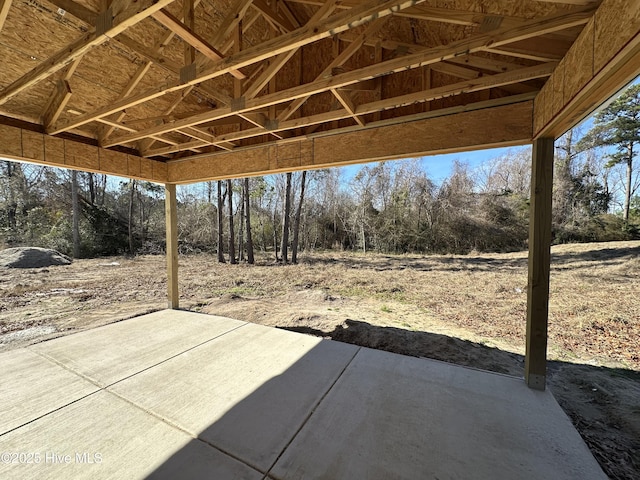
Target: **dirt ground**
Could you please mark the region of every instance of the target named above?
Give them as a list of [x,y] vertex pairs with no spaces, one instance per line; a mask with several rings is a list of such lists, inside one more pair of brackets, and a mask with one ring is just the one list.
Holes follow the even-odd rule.
[[[264,256],[255,266],[219,264],[211,254],[180,257],[181,308],[216,314],[404,354],[432,358],[518,376],[523,376],[526,305],[527,253],[450,256],[386,255],[326,252],[302,255],[301,264],[281,266]],[[640,241],[600,244],[565,245],[553,247],[549,336],[549,385],[555,397],[567,413],[611,479],[640,479]],[[0,352],[164,308],[166,287],[164,257],[155,256],[77,260],[72,265],[35,269],[0,269]]]

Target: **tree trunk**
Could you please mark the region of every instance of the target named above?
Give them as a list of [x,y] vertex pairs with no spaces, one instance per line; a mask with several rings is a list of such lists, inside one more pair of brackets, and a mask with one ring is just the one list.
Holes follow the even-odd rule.
[[241,198],[240,203],[239,225],[238,242],[238,259],[240,262],[244,260],[244,229],[245,221],[244,223],[245,213],[245,200],[244,202],[245,194],[245,188],[243,183]]
[[632,187],[633,160],[633,143],[628,148],[629,153],[626,164],[626,174],[625,191],[625,195],[623,211],[623,218],[625,223],[628,223],[629,218]]
[[140,242],[143,247],[146,240],[147,226],[147,221],[145,211],[145,207],[143,193],[139,189],[137,194],[140,212]]
[[222,193],[222,181],[217,181],[217,216],[218,222],[217,229],[217,255],[219,263],[225,263],[224,251],[223,244],[223,217],[224,199]]
[[246,236],[247,260],[249,264],[254,264],[254,249],[253,245],[251,224],[250,217],[250,196],[249,179],[248,177],[244,179],[245,205]]
[[96,201],[96,192],[94,174],[92,173],[87,173],[88,179],[88,184],[90,196],[90,202],[91,206],[94,206]]
[[15,165],[9,161],[5,161],[8,181],[8,190],[7,223],[10,230],[12,239],[16,237],[16,229],[17,223],[16,219],[17,211],[17,203],[14,185]]
[[99,188],[100,194],[98,197],[98,202],[99,206],[104,206],[105,197],[105,193],[107,184],[107,175],[100,175],[100,181]]
[[77,259],[80,257],[80,247],[79,224],[79,207],[78,190],[77,171],[73,170],[71,172],[71,182],[72,204],[72,224],[73,246],[73,257]]
[[283,224],[282,230],[281,257],[284,264],[288,263],[288,245],[290,221],[291,198],[291,187],[292,173],[290,172],[286,174],[286,185],[284,203]]
[[130,254],[134,255],[134,248],[133,225],[134,201],[136,190],[137,181],[132,179],[130,182],[130,195],[129,200],[128,223],[128,232],[129,248]]
[[277,262],[279,261],[278,252],[278,246],[277,227],[277,212],[275,207],[274,205],[273,216],[273,222],[272,220],[273,228],[273,235],[274,245],[275,261]]
[[233,212],[233,185],[232,180],[227,180],[227,188],[229,211],[229,261],[232,265],[237,263],[235,256],[235,248]]
[[300,195],[298,204],[294,219],[293,235],[292,248],[292,263],[297,264],[297,254],[298,250],[299,236],[300,222],[305,190],[306,176],[307,172],[303,170],[301,178]]

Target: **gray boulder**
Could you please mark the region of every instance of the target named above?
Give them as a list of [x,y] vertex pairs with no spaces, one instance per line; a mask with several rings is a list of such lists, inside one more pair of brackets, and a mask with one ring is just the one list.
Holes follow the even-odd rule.
[[72,263],[72,259],[55,250],[35,247],[17,247],[7,249],[0,251],[0,266],[11,268],[39,268],[57,265],[68,265]]

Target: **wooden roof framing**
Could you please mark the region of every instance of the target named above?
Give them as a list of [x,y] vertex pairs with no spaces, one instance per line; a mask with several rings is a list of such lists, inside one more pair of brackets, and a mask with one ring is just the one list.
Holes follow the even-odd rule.
[[[602,96],[623,80],[613,79],[607,64],[624,48],[631,65],[624,68],[625,79],[638,70],[634,48],[637,32],[637,2],[614,0],[160,0],[29,0],[0,0],[0,52],[4,61],[0,74],[0,124],[61,138],[167,165],[168,182],[216,178],[230,174],[226,161],[235,165],[244,152],[303,151],[307,141],[336,134],[337,146],[343,134],[445,118],[454,128],[462,111],[505,109],[511,104],[527,104],[529,113],[521,113],[530,126],[529,139],[499,120],[485,127],[499,130],[504,144],[530,141],[550,124],[558,123],[553,133],[570,122],[555,119],[574,103],[573,120],[584,114],[595,94]],[[607,11],[627,11],[617,28],[624,38],[618,42],[598,34],[608,23],[595,26],[595,18],[613,22]],[[598,71],[585,72],[580,63],[613,45]],[[208,165],[199,175],[178,173],[186,165]],[[417,153],[431,152],[422,140],[407,139]],[[566,76],[569,61],[577,78]],[[469,148],[469,142],[460,139],[460,149]],[[298,153],[298,168],[305,164]]]

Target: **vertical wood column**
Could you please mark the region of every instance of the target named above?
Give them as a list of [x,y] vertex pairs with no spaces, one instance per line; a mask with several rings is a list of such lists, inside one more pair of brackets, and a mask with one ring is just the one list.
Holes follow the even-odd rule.
[[178,276],[178,241],[177,218],[177,209],[176,188],[176,184],[165,184],[165,205],[166,227],[166,244],[167,266],[167,281],[168,303],[168,308],[173,309],[178,309],[179,305]]
[[534,141],[533,146],[531,186],[528,273],[527,302],[526,352],[525,363],[525,381],[530,388],[544,390],[546,382],[546,363],[548,324],[550,257],[554,144],[554,138],[541,138]]

